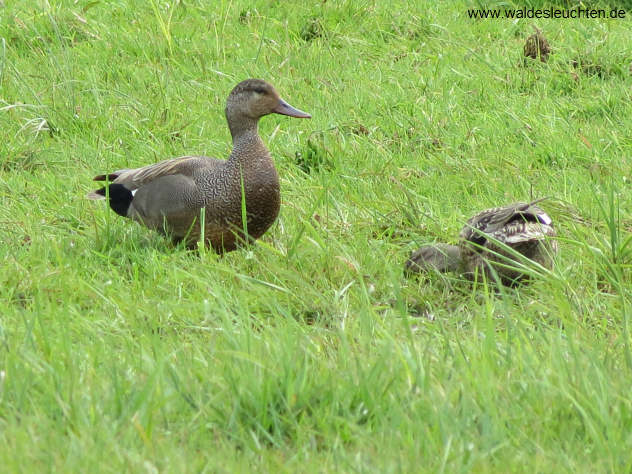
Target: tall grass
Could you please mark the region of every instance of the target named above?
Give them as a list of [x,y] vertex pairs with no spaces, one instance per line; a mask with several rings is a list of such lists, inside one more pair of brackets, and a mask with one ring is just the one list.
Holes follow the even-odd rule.
[[[460,471],[629,472],[632,416],[629,335],[631,197],[630,20],[472,21],[466,13],[472,2],[379,2],[371,0],[331,2],[201,1],[4,1],[0,9],[0,464],[6,471],[304,471],[447,472]],[[259,128],[281,175],[282,209],[277,224],[255,245],[220,257],[211,252],[190,252],[84,198],[94,175],[191,153],[227,157],[231,143],[223,115],[225,98],[235,83],[249,76],[267,78],[287,101],[313,115],[311,122],[265,116]],[[403,276],[403,262],[416,246],[437,240],[453,242],[467,218],[486,207],[544,196],[555,197],[541,204],[556,223],[561,251],[555,270],[518,289],[498,289],[437,274],[410,280]],[[537,25],[554,48],[548,63],[523,62],[522,46]]]

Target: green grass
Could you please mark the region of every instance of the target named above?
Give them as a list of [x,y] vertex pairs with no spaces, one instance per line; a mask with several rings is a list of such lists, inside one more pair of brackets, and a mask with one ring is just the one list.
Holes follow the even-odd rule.
[[[0,5],[0,460],[3,471],[110,472],[353,472],[629,472],[632,468],[632,357],[630,351],[632,180],[632,20],[583,20],[473,21],[465,13],[474,2],[333,1],[323,2],[243,1],[2,1]],[[115,169],[140,166],[184,153],[227,157],[231,143],[223,112],[225,97],[235,84],[248,76],[268,79],[289,103],[313,114],[311,122],[273,115],[263,119],[259,130],[274,157],[282,182],[282,211],[277,223],[254,247],[222,256],[187,252],[83,196],[94,187],[90,177]],[[403,262],[416,246],[437,240],[454,242],[466,218],[485,207],[551,195],[542,205],[556,221],[561,249],[555,270],[529,286],[500,292],[451,277],[404,278]],[[554,48],[549,63],[523,62],[522,46],[535,25],[541,29]]]

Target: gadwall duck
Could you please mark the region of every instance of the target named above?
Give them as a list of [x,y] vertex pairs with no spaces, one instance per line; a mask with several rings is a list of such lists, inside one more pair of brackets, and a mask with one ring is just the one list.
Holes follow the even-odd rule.
[[406,263],[404,268],[409,272],[420,272],[432,270],[442,272],[464,270],[471,279],[476,272],[484,273],[488,280],[494,280],[494,273],[499,276],[503,284],[511,285],[523,279],[526,274],[519,268],[525,264],[516,257],[516,252],[528,259],[548,269],[553,268],[553,256],[558,250],[557,242],[553,239],[556,235],[551,218],[539,207],[535,205],[540,200],[530,203],[516,203],[501,207],[484,210],[468,220],[461,232],[459,246],[439,243],[422,247],[413,253]]
[[[171,159],[136,169],[126,169],[95,177],[94,181],[109,181],[106,186],[89,194],[89,199],[109,199],[109,206],[119,215],[130,218],[150,228],[169,236],[176,242],[184,241],[188,248],[195,248],[201,238],[200,221],[204,221],[204,242],[219,253],[234,250],[247,238],[257,239],[270,227],[277,217],[280,207],[279,178],[270,154],[258,133],[258,122],[261,117],[273,113],[300,118],[312,118],[309,114],[295,108],[280,98],[273,86],[260,79],[248,79],[238,84],[228,96],[225,112],[233,143],[233,150],[226,161],[203,156],[187,156]],[[246,214],[246,223],[241,217]]]

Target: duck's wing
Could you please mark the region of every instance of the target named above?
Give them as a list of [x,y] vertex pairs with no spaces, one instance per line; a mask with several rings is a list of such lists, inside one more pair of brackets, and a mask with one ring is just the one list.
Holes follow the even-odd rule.
[[541,238],[545,235],[554,234],[551,218],[540,208],[532,203],[519,202],[509,205],[485,210],[468,220],[461,233],[461,239],[481,245],[485,244],[486,238],[484,234],[490,235],[501,241],[505,241],[505,237],[522,241],[532,238]]
[[540,222],[524,221],[512,221],[500,230],[489,234],[492,238],[510,246],[530,241],[542,240],[556,235],[554,228],[550,225],[547,225]]
[[480,245],[484,244],[486,239],[484,234],[492,234],[499,231],[519,213],[529,208],[529,204],[520,202],[505,206],[487,209],[482,211],[469,219],[463,228],[460,235],[462,240],[472,242]]
[[94,181],[107,181],[114,183],[121,184],[131,191],[133,191],[163,176],[176,175],[181,175],[189,177],[202,170],[217,167],[225,161],[203,156],[184,156],[166,160],[158,163],[135,169],[123,169],[108,174],[95,176]]
[[190,231],[192,225],[200,216],[199,211],[203,203],[202,194],[193,179],[182,174],[174,174],[170,175],[164,175],[148,182],[132,193],[132,199],[129,203],[126,215],[150,228],[167,233],[171,233],[173,237],[182,238]]

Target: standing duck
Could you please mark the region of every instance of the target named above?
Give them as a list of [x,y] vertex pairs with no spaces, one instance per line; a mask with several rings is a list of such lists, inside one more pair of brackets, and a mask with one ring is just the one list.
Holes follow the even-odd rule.
[[270,154],[258,133],[258,122],[261,117],[273,113],[300,118],[312,118],[309,114],[295,108],[280,98],[273,86],[260,79],[249,79],[239,83],[228,96],[225,112],[233,143],[233,150],[226,161],[203,156],[187,156],[171,159],[136,169],[126,169],[95,177],[94,181],[107,181],[106,186],[89,194],[90,199],[108,199],[110,207],[119,215],[130,218],[148,227],[171,237],[175,243],[184,241],[188,248],[195,248],[202,236],[200,222],[204,222],[203,241],[219,253],[235,250],[246,238],[257,239],[273,224],[280,210],[280,193],[279,178]]
[[535,205],[538,201],[530,203],[516,203],[501,207],[484,210],[468,220],[461,232],[459,246],[444,244],[427,245],[414,252],[405,264],[406,271],[413,272],[433,270],[442,272],[465,270],[468,276],[472,277],[477,271],[484,273],[488,280],[493,280],[495,272],[505,285],[515,284],[526,276],[520,268],[523,264],[516,256],[516,252],[528,259],[548,269],[553,268],[553,256],[558,250],[557,242],[553,239],[556,235],[551,218],[539,207]]

